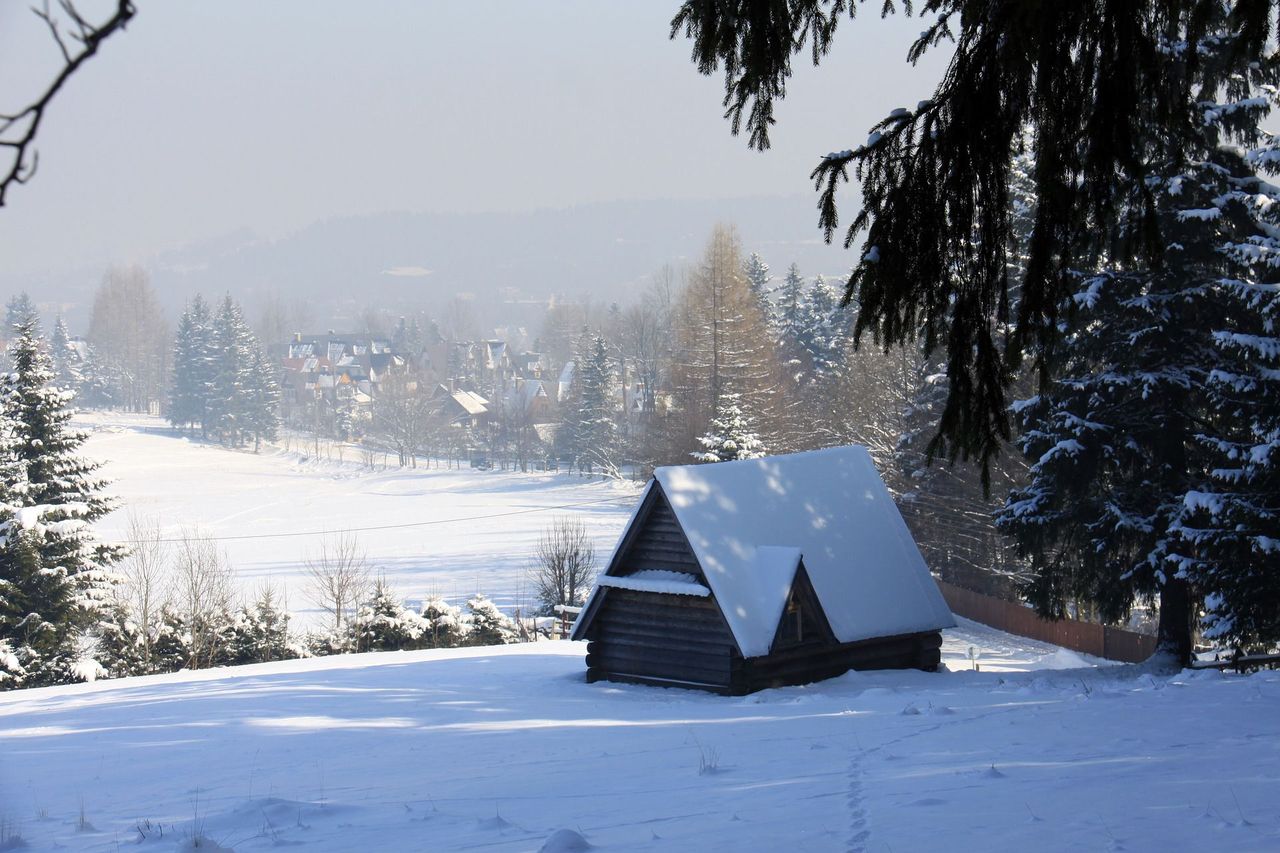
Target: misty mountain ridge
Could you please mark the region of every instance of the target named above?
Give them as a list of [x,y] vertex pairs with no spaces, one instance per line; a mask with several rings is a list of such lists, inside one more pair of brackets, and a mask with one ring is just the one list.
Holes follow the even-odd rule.
[[[438,310],[457,294],[464,294],[484,305],[541,303],[553,296],[564,299],[626,302],[646,286],[651,275],[666,263],[676,267],[696,263],[716,222],[737,226],[745,252],[759,252],[779,278],[794,261],[805,275],[843,276],[852,263],[854,253],[822,243],[811,196],[730,199],[616,201],[526,212],[486,213],[432,213],[392,212],[325,219],[277,240],[264,240],[246,228],[162,253],[144,263],[165,306],[173,314],[196,291],[212,296],[228,292],[251,310],[265,299],[302,300],[314,307],[318,317],[352,318],[369,306],[394,311]],[[53,272],[41,283],[10,275],[0,277],[0,286],[11,293],[27,288],[46,311],[62,308],[74,328],[83,328],[103,269]]]

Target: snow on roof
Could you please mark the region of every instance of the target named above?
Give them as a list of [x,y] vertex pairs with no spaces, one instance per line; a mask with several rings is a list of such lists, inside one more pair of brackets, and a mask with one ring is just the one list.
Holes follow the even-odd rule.
[[487,401],[478,395],[468,391],[459,391],[452,394],[453,399],[470,415],[484,414],[487,410]]
[[563,400],[571,388],[573,381],[575,369],[575,362],[569,359],[563,366],[558,379],[558,397]]
[[768,655],[799,564],[803,563],[837,641],[846,642],[953,627],[954,620],[865,447],[851,446],[742,461],[658,468],[644,496],[657,484],[665,492],[744,657]]
[[654,472],[685,532],[745,657],[767,655],[800,557],[838,641],[844,642],[951,627],[955,622],[865,447],[850,446],[750,460],[659,468]]
[[661,570],[642,570],[626,576],[601,576],[598,581],[601,586],[647,592],[705,597],[709,596],[710,592],[709,588],[695,581],[695,576],[681,572]]

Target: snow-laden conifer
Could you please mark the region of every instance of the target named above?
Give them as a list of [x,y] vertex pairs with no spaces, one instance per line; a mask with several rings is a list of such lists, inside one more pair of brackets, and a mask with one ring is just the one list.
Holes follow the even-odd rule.
[[99,542],[90,525],[111,511],[115,503],[104,494],[105,483],[95,475],[99,466],[78,455],[86,435],[70,427],[72,393],[55,387],[49,358],[37,337],[34,317],[20,325],[9,353],[13,371],[0,382],[0,607],[0,637],[8,638],[31,682],[46,682],[72,679],[73,650],[70,643],[76,629],[90,628],[109,611],[112,589],[119,580],[112,567],[122,558],[122,549]]
[[513,621],[499,610],[495,604],[482,594],[477,594],[466,602],[467,614],[466,618],[468,627],[467,638],[468,644],[477,646],[507,644],[517,641],[516,627]]
[[691,454],[698,462],[717,462],[757,458],[766,455],[766,450],[748,415],[742,411],[738,395],[725,391],[717,405],[716,412],[709,425],[708,432],[697,439],[704,449]]

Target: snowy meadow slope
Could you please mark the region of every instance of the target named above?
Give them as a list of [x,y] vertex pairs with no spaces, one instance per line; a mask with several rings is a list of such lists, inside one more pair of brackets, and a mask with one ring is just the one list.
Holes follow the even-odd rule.
[[728,699],[681,690],[585,683],[582,644],[551,642],[494,648],[345,656],[0,693],[0,826],[34,850],[188,850],[193,837],[241,852],[299,845],[309,850],[572,850],[547,841],[563,829],[579,833],[600,851],[980,851],[993,850],[1261,851],[1280,849],[1280,672],[1243,677],[1207,672],[1155,678],[1126,667],[1093,668],[1074,655],[967,624],[947,633],[943,659],[955,670],[967,669],[966,648],[974,643],[983,650],[984,671],[853,673],[823,684]]
[[638,489],[633,483],[604,482],[566,474],[434,469],[367,470],[350,449],[344,461],[311,458],[302,453],[269,448],[258,454],[234,451],[177,436],[160,418],[92,413],[80,416],[76,424],[92,432],[83,453],[104,463],[102,474],[112,481],[108,491],[121,499],[122,507],[97,526],[104,538],[124,539],[130,514],[159,520],[164,536],[178,537],[189,528],[219,538],[246,593],[267,581],[286,591],[289,606],[304,626],[318,618],[305,594],[305,559],[315,552],[321,533],[376,528],[356,533],[376,574],[384,574],[395,588],[411,600],[433,593],[458,601],[480,591],[504,607],[527,603],[525,577],[539,533],[558,515],[571,514],[585,523],[601,557],[607,557],[630,514]]

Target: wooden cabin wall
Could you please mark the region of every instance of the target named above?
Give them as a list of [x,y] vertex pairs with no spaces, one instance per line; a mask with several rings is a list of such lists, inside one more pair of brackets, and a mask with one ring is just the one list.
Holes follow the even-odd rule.
[[736,648],[728,627],[713,600],[709,598],[652,593],[613,588],[605,593],[606,597],[588,631],[588,679],[643,680],[687,682],[725,690],[729,688]]
[[652,504],[642,519],[634,536],[625,545],[614,575],[626,575],[638,571],[652,569],[685,572],[700,578],[702,573],[696,558],[669,505],[660,490],[656,489],[651,498]]
[[748,659],[736,662],[733,693],[747,693],[771,687],[809,683],[837,676],[851,670],[902,669],[914,668],[935,672],[940,663],[941,632],[936,631],[882,638],[819,648],[801,646],[777,652],[764,657]]

